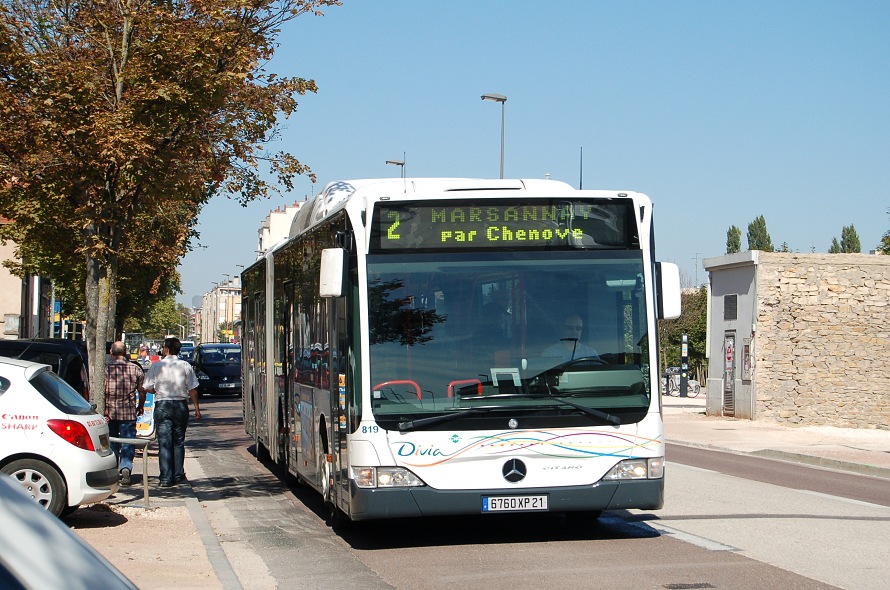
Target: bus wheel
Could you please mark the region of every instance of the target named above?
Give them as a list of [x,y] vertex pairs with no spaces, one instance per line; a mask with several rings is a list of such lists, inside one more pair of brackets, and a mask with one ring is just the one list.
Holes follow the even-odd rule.
[[258,461],[262,462],[266,462],[271,461],[271,455],[269,451],[265,445],[257,440],[255,447],[255,456]]
[[329,512],[327,523],[332,529],[339,530],[345,530],[351,527],[353,523],[345,513],[340,509],[332,504],[328,504]]
[[320,487],[323,499],[326,504],[330,504],[332,500],[331,481],[332,476],[331,469],[331,465],[327,455],[322,447],[321,449],[320,447],[318,460],[319,468],[319,474],[321,478]]

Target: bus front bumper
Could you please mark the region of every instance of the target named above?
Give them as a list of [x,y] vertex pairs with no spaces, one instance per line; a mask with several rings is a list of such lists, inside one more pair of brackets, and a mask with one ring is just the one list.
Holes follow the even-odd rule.
[[662,508],[664,501],[664,478],[658,479],[605,481],[592,485],[540,489],[536,488],[525,489],[507,488],[491,490],[440,490],[425,486],[409,488],[360,488],[351,482],[350,489],[351,493],[349,515],[354,521],[390,518],[434,516],[466,514],[482,514],[483,498],[503,496],[548,496],[548,512],[566,512],[634,509],[653,510]]

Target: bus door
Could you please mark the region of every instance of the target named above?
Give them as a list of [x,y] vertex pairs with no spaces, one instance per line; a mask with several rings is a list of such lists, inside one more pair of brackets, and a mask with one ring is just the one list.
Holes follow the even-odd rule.
[[279,328],[276,332],[276,383],[278,410],[278,446],[279,458],[288,465],[292,465],[295,459],[292,455],[291,434],[294,430],[292,422],[293,411],[292,402],[293,385],[290,377],[292,365],[290,353],[293,349],[292,328],[293,304],[293,281],[285,281],[282,286],[280,318],[276,323]]
[[330,319],[327,312],[330,307],[328,300],[313,297],[309,291],[301,293],[298,320],[300,325],[295,354],[299,352],[300,358],[297,362],[296,385],[294,398],[295,410],[294,425],[299,427],[299,442],[294,438],[298,474],[321,493],[327,502],[331,496],[332,462],[327,459],[331,455],[334,400],[332,400],[329,362],[330,352]]
[[250,415],[254,425],[256,442],[258,443],[257,453],[260,445],[268,447],[269,443],[268,432],[268,421],[266,411],[266,392],[265,319],[265,301],[261,293],[256,293],[252,300],[253,308],[252,320],[253,324],[250,360],[250,381],[249,390],[242,394],[250,399],[245,402],[250,404],[251,411]]
[[348,514],[349,487],[347,449],[347,436],[350,430],[347,407],[347,366],[346,362],[347,352],[347,312],[346,297],[339,297],[330,300],[330,315],[331,323],[328,368],[330,375],[331,401],[331,453],[333,482],[332,491],[332,503]]

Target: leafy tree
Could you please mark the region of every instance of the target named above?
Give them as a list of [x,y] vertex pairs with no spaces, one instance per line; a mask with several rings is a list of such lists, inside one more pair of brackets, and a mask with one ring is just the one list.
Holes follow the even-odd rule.
[[740,253],[741,249],[741,230],[737,226],[733,225],[727,230],[726,250],[726,254]]
[[[181,292],[180,285],[180,277],[177,271],[168,267],[161,267],[149,259],[142,272],[136,272],[133,276],[127,275],[123,276],[119,282],[120,292],[118,299],[116,325],[116,332],[124,331],[125,326],[144,326],[151,316],[151,309],[161,301],[174,298],[176,294]],[[134,331],[131,328],[125,331]],[[141,328],[135,331],[144,331]]]
[[762,215],[754,219],[748,226],[747,237],[749,250],[759,250],[767,252],[774,252],[771,238],[767,230],[765,219]]
[[853,225],[843,227],[841,236],[841,250],[845,253],[862,253],[861,244],[857,233]]
[[786,242],[788,241],[783,241],[778,251],[780,252],[787,253],[791,252],[790,245]]
[[85,260],[82,270],[92,393],[101,413],[104,408],[104,354],[104,341],[111,338],[126,249],[147,235],[138,228],[152,222],[164,230],[153,243],[164,261],[172,261],[185,252],[199,210],[218,191],[231,195],[243,205],[274,190],[261,176],[260,165],[266,166],[280,185],[290,189],[295,175],[312,173],[291,154],[264,152],[263,145],[276,139],[281,115],[287,117],[297,109],[296,96],[317,90],[313,80],[281,77],[264,69],[274,53],[280,24],[304,14],[321,14],[320,8],[339,4],[338,0],[184,0],[175,3],[150,0],[96,1],[60,5],[39,0],[0,0],[0,214],[13,220],[19,244],[42,244],[29,259],[44,275],[61,278],[70,260]]
[[186,308],[176,302],[174,294],[155,301],[138,319],[133,319],[127,323],[127,331],[144,333],[145,337],[149,339],[162,339],[168,334],[181,335],[179,325],[183,325],[183,314],[187,313]]
[[698,377],[701,382],[706,374],[707,364],[706,337],[707,331],[707,306],[708,292],[706,288],[685,289],[681,295],[682,315],[676,319],[659,321],[659,333],[662,367],[673,366],[679,366],[681,357],[681,334],[687,334],[689,365],[691,374]]
[[829,249],[828,253],[861,253],[861,244],[857,233],[853,225],[842,227],[841,241],[839,243],[837,238],[832,238],[832,243]]
[[[890,255],[890,229],[882,236],[881,242],[877,245],[876,249],[886,255]],[[888,209],[888,214],[890,214],[890,209]]]

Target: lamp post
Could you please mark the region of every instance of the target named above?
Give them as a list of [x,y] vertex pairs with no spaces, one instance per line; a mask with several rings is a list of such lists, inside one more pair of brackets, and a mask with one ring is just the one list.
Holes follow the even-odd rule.
[[225,314],[223,319],[224,327],[224,342],[231,342],[231,337],[229,331],[230,322],[229,315],[233,313],[233,299],[231,289],[232,286],[229,273],[222,276],[225,277],[225,284],[220,286],[226,287],[225,291],[221,293],[225,301]]
[[405,165],[404,154],[402,160],[386,160],[386,165],[395,165],[400,167],[400,178],[405,178]]
[[505,104],[507,97],[500,94],[488,93],[481,96],[482,100],[485,101],[499,102],[502,107],[501,134],[500,174],[500,179],[504,179],[504,163],[505,141]]
[[211,291],[212,309],[212,320],[211,327],[212,331],[211,335],[212,337],[211,341],[215,342],[218,341],[219,331],[219,298],[220,294],[218,282],[210,282],[213,286]]

